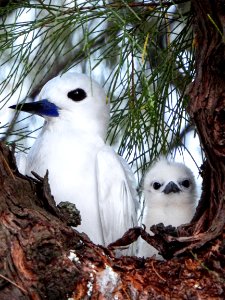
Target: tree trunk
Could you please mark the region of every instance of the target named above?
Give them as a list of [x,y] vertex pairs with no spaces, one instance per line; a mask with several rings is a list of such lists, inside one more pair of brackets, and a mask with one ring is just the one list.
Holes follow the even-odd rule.
[[225,174],[225,86],[225,47],[224,42],[225,37],[224,33],[225,23],[225,5],[224,1],[213,0],[196,1],[192,0],[192,4],[195,15],[194,27],[195,39],[194,37],[196,68],[196,74],[193,82],[190,86],[189,95],[190,95],[189,112],[196,126],[207,160],[204,171],[203,192],[200,204],[194,220],[197,221],[193,232],[196,236],[199,232],[205,232],[201,239],[205,242],[217,236],[223,231],[225,220],[225,207],[224,203],[225,193],[225,186],[224,182]]

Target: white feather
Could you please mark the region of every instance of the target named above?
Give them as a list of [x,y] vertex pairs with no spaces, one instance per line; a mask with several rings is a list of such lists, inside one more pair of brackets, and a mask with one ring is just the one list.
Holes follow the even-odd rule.
[[26,166],[26,161],[27,157],[25,153],[23,152],[18,152],[15,157],[16,157],[17,169],[18,167],[18,169],[21,174],[25,174]]
[[[130,228],[137,226],[137,209],[136,192],[133,188],[133,183],[127,175],[129,174],[121,163],[121,159],[109,146],[105,146],[98,154],[97,159],[97,174],[99,205],[100,217],[102,224],[104,244],[108,245],[111,241],[115,241],[119,238]],[[130,254],[134,251],[129,251],[125,252]]]

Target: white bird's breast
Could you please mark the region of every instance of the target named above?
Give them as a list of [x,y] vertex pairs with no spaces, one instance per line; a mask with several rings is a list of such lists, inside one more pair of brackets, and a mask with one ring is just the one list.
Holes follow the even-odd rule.
[[[28,154],[26,170],[26,174],[30,174],[33,170],[41,176],[45,175],[47,169],[49,172],[49,180],[51,191],[57,204],[62,201],[68,201],[74,203],[79,210],[81,214],[82,221],[81,225],[76,228],[80,231],[88,232],[91,239],[96,243],[103,244],[103,238],[101,232],[101,224],[99,214],[96,175],[96,158],[98,151],[105,145],[102,139],[98,137],[94,138],[90,136],[86,136],[78,134],[76,136],[69,133],[63,134],[44,131],[42,136],[38,138]],[[91,226],[94,219],[95,226]],[[100,233],[96,236],[96,231]]]

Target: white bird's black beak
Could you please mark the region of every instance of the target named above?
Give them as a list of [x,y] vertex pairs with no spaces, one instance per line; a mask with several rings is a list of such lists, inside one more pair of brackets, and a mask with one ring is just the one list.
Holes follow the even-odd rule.
[[170,181],[166,186],[164,190],[162,191],[166,194],[173,193],[177,193],[181,191],[179,187],[172,181]]
[[55,117],[59,116],[59,109],[55,104],[51,102],[46,99],[44,99],[39,101],[28,103],[23,103],[11,106],[8,108],[15,109],[18,111],[22,111],[27,112],[31,114],[35,114],[45,117],[43,116]]

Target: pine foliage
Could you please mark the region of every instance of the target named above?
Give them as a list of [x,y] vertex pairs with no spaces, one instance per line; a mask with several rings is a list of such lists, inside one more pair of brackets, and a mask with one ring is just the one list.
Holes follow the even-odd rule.
[[[189,2],[182,5],[177,5],[172,1],[161,1],[157,2],[145,1],[140,2],[134,1],[40,1],[9,1],[0,7],[0,15],[2,20],[0,30],[0,51],[1,79],[0,90],[1,94],[0,105],[1,111],[4,115],[10,101],[21,101],[29,97],[34,99],[43,85],[50,79],[60,73],[70,70],[77,70],[88,74],[104,85],[112,105],[108,141],[115,145],[119,153],[129,161],[140,178],[143,172],[150,162],[160,154],[166,154],[183,145],[185,134],[193,128],[185,111],[188,103],[185,92],[194,75],[193,39],[191,27],[192,17],[188,8]],[[24,147],[21,141],[31,135],[31,130],[26,120],[25,124],[20,120],[20,127],[16,116],[7,123],[2,123],[1,132],[3,137],[9,141],[15,140],[20,150]]]

